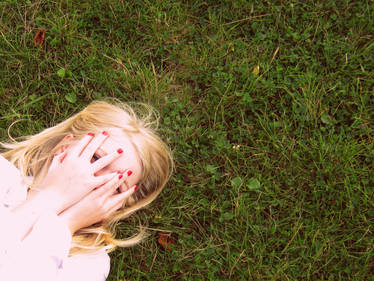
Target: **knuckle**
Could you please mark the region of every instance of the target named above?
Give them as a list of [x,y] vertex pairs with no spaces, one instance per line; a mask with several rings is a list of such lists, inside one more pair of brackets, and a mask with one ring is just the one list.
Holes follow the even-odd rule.
[[97,211],[100,213],[105,213],[105,209],[104,206],[102,206],[100,205]]
[[105,203],[101,208],[101,213],[106,214],[107,214],[110,209],[109,206],[108,207]]
[[105,208],[105,200],[101,199],[103,198],[98,198],[96,202],[97,208],[99,211],[103,211]]

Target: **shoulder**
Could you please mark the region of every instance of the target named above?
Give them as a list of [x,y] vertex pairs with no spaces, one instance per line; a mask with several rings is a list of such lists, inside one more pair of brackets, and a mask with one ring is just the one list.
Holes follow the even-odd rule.
[[0,202],[6,203],[12,205],[16,204],[24,200],[27,192],[27,190],[23,183],[23,180],[20,171],[11,163],[2,156],[0,154],[0,179],[1,177],[0,186]]
[[1,155],[0,156],[0,175],[3,177],[9,178],[20,177],[21,175],[18,169],[11,163],[7,160]]

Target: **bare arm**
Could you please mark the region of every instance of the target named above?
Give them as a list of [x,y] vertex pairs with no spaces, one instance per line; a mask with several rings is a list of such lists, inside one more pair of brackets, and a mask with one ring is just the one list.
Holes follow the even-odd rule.
[[114,160],[120,155],[117,153],[113,153],[102,158],[94,163],[91,163],[92,156],[95,152],[102,144],[108,136],[101,133],[95,137],[88,135],[80,140],[68,154],[64,152],[54,157],[48,172],[44,180],[39,187],[40,191],[28,196],[27,200],[12,210],[12,225],[8,228],[22,241],[31,230],[37,219],[43,214],[48,212],[57,215],[67,208],[76,203],[95,188],[100,186],[108,182],[116,175],[115,173],[101,176],[95,176],[94,174]]

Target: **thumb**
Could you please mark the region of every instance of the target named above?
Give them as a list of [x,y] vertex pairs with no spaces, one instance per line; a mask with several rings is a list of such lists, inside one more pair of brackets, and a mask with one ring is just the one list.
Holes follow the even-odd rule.
[[65,158],[67,154],[67,152],[65,151],[60,152],[62,153],[56,154],[55,155],[53,159],[49,169],[53,169],[57,167],[60,163],[62,163]]

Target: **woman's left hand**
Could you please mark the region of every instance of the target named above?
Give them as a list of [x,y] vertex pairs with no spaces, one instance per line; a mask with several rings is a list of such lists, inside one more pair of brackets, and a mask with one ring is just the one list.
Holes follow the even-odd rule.
[[61,213],[59,216],[65,220],[72,234],[73,234],[80,229],[99,222],[108,217],[121,207],[125,199],[126,199],[133,194],[137,187],[136,185],[131,187],[127,190],[120,193],[117,193],[116,189],[128,178],[127,173],[120,173],[107,183],[97,188],[92,191],[78,202]]
[[69,151],[65,151],[54,157],[47,174],[41,183],[36,189],[43,191],[36,195],[45,197],[44,201],[49,202],[53,202],[53,206],[50,208],[55,210],[57,214],[77,202],[94,189],[110,181],[115,175],[115,173],[99,176],[95,176],[96,173],[119,157],[123,151],[121,148],[99,159],[99,160],[91,164],[91,160],[93,156],[109,135],[105,132],[95,136],[92,134],[88,134],[71,147]]

